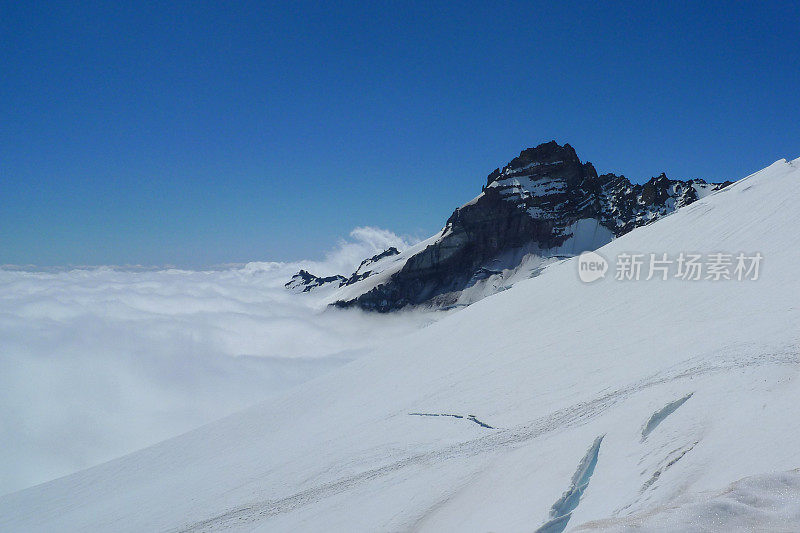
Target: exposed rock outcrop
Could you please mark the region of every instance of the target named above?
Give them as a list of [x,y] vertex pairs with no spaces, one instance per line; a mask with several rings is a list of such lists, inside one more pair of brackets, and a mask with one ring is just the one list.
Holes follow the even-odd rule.
[[306,270],[301,270],[293,276],[290,281],[285,284],[285,288],[299,292],[308,292],[318,287],[325,285],[335,283],[338,287],[348,279],[343,276],[338,275],[327,277],[320,277],[310,273]]

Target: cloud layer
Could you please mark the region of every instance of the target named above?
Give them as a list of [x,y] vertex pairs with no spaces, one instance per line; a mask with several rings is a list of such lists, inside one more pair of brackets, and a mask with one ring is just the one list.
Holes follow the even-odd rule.
[[128,270],[108,267],[52,272],[0,269],[0,437],[5,449],[0,456],[0,495],[81,469],[172,436],[256,402],[268,399],[269,395],[327,371],[365,353],[389,339],[409,333],[432,320],[430,315],[410,314],[382,316],[353,311],[327,310],[313,294],[294,295],[282,286],[301,265],[321,274],[351,272],[361,260],[390,246],[404,247],[410,244],[390,232],[374,228],[357,228],[320,262],[258,263],[210,271],[162,270]]

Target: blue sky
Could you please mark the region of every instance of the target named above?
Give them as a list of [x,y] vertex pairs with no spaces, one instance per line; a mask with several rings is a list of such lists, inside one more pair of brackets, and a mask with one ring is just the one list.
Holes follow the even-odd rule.
[[671,177],[738,178],[783,157],[800,157],[799,3],[610,3],[588,2],[462,3],[406,2],[322,3],[288,2],[35,3],[0,2],[0,264],[169,264],[199,266],[230,262],[316,258],[357,225],[374,225],[422,238],[437,231],[455,207],[477,195],[487,174],[528,147],[551,139],[570,143],[601,172],[620,172],[638,182],[664,171]]

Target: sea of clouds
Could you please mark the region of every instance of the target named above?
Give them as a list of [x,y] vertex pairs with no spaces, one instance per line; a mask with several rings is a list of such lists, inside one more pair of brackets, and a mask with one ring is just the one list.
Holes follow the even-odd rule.
[[327,308],[317,295],[291,293],[282,286],[301,267],[321,275],[350,274],[362,260],[391,246],[403,249],[412,243],[384,229],[357,228],[321,261],[286,263],[252,263],[200,270],[99,267],[43,271],[9,266],[0,268],[0,443],[0,495],[97,464],[175,435],[258,402],[278,392],[330,370],[431,322],[437,315],[418,313],[383,315]]

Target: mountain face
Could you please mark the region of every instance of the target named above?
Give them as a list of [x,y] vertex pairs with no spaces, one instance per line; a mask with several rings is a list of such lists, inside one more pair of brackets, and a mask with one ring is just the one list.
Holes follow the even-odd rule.
[[532,254],[541,258],[567,256],[598,248],[637,227],[645,225],[731,183],[714,184],[699,180],[670,180],[663,173],[644,184],[632,184],[626,177],[613,174],[599,175],[591,163],[582,163],[572,147],[551,141],[525,150],[503,168],[494,170],[489,176],[481,194],[473,200],[455,210],[434,242],[409,258],[401,268],[382,283],[353,298],[338,300],[334,305],[387,312],[411,305],[429,304],[446,307],[456,301],[460,292],[494,273],[517,267],[523,258]]
[[367,268],[377,263],[383,259],[400,254],[396,247],[391,247],[382,252],[362,261],[354,273],[340,285],[343,286],[351,285],[372,275],[372,270]]
[[329,285],[334,285],[339,287],[348,286],[365,279],[373,274],[372,267],[381,260],[399,254],[398,248],[390,247],[382,252],[362,261],[357,269],[348,277],[341,275],[337,275],[325,277],[317,276],[307,271],[302,269],[292,277],[290,281],[285,284],[285,288],[298,292],[309,292],[319,287]]

